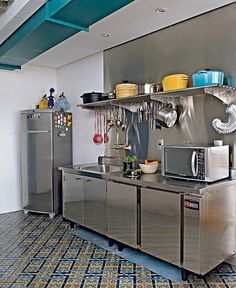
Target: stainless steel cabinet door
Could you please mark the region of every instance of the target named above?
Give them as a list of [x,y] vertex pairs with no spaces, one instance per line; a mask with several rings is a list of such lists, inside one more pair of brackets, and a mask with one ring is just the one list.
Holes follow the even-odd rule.
[[203,275],[231,256],[235,253],[235,220],[236,188],[234,184],[223,188],[221,187],[208,192],[201,197],[185,196],[184,205],[184,240],[183,263],[184,268],[198,274],[202,274]]
[[174,264],[180,266],[180,249],[181,243],[180,239],[181,235],[181,195],[160,190],[142,188],[141,191],[141,249],[147,253]]
[[83,175],[83,181],[84,203],[84,225],[87,227],[103,234],[106,234],[106,182],[105,180],[89,177],[84,177]]
[[84,223],[83,216],[83,179],[78,175],[63,172],[63,217],[76,223],[81,225]]
[[112,238],[133,247],[137,247],[137,189],[135,186],[131,186],[119,183],[111,182],[107,182],[107,225],[108,231],[107,235]]

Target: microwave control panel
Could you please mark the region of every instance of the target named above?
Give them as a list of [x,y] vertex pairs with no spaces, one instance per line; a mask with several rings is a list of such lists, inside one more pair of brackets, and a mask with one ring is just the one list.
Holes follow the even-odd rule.
[[199,149],[197,154],[198,160],[198,177],[200,180],[204,180],[205,178],[205,153],[204,149],[200,149],[200,151]]

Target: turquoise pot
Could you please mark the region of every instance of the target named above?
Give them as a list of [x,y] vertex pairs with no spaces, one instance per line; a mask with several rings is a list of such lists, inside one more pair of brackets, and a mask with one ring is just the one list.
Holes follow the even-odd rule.
[[224,72],[220,71],[206,70],[202,70],[192,75],[193,85],[193,86],[197,87],[201,86],[214,85],[223,85],[224,79]]

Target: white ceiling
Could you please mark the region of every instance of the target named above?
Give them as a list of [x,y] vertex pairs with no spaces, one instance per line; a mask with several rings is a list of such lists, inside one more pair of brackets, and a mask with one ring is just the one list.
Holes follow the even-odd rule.
[[[32,60],[29,64],[58,68],[104,50],[136,38],[149,33],[179,22],[192,17],[228,4],[236,2],[236,0],[171,0],[135,0],[135,1],[109,16],[96,23],[90,27],[90,32],[80,32],[67,40]],[[0,16],[0,42],[2,42],[13,29],[20,25],[23,21],[43,4],[45,0],[19,0],[21,1],[14,1],[9,10]],[[166,13],[156,13],[155,10],[158,7],[164,7],[168,9]],[[111,33],[111,37],[105,38],[101,35],[105,33]],[[17,13],[16,4],[18,2],[18,11]],[[21,7],[19,7],[19,2],[21,2]]]

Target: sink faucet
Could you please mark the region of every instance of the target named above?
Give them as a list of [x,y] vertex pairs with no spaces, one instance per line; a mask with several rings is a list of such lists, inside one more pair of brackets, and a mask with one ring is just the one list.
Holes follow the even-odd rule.
[[132,146],[131,148],[131,145],[123,144],[116,144],[112,147],[111,148],[111,149],[120,150],[131,150]]
[[130,150],[132,149],[131,145],[125,144],[120,144],[119,141],[119,132],[117,128],[117,127],[114,126],[114,124],[111,124],[108,129],[107,131],[108,133],[111,128],[115,129],[116,133],[116,144],[115,144],[109,149],[113,149],[118,151],[118,153],[116,158],[120,158],[119,156],[120,152],[119,151],[125,151]]
[[117,159],[117,157],[102,155],[104,156],[98,156],[98,165],[104,165],[105,163],[106,158],[108,161],[109,159],[109,164],[112,165],[118,165],[119,167],[120,163],[119,159]]
[[99,165],[103,165],[104,163],[104,159],[116,159],[116,158],[111,156],[107,156],[103,155],[104,156],[98,156],[98,163]]

